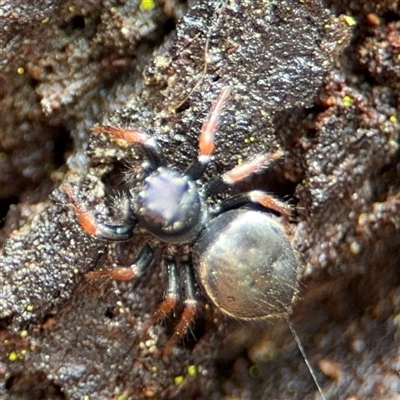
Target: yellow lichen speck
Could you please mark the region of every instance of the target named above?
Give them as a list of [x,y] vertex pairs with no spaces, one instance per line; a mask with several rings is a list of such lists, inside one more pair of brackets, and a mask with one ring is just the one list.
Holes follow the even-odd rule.
[[349,96],[344,96],[342,100],[344,108],[345,107],[349,107],[353,105],[354,103],[354,99]]
[[10,362],[14,362],[18,360],[19,358],[18,354],[14,351],[8,354],[8,359]]
[[141,0],[140,5],[141,6],[139,6],[142,11],[150,11],[154,9],[155,7],[155,1],[153,0]]
[[189,376],[193,376],[192,377],[197,375],[198,369],[197,371],[197,366],[195,365],[190,365],[189,367],[188,365],[187,371]]
[[345,21],[347,25],[351,27],[356,25],[357,22],[355,18],[351,16],[347,15],[344,16],[344,21]]
[[28,331],[26,330],[22,330],[20,333],[20,337],[24,339],[25,338],[28,336]]
[[174,381],[175,385],[179,385],[182,384],[183,380],[184,382],[184,376],[180,375],[181,376],[176,376],[174,379]]

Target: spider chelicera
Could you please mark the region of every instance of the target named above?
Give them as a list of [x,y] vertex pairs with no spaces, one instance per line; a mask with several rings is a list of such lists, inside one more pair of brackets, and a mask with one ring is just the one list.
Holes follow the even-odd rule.
[[[81,227],[90,235],[109,241],[125,241],[131,238],[137,225],[165,246],[163,265],[167,280],[164,299],[144,328],[144,333],[153,324],[172,311],[183,293],[183,312],[173,335],[164,347],[164,355],[168,354],[175,344],[186,332],[198,309],[196,286],[197,281],[211,302],[225,314],[241,320],[259,320],[277,317],[288,318],[298,291],[297,286],[299,263],[286,232],[291,210],[289,206],[263,191],[255,190],[229,197],[213,208],[206,204],[206,198],[250,176],[281,156],[280,152],[260,155],[212,180],[207,186],[201,186],[197,183],[212,160],[215,133],[218,129],[221,113],[229,94],[229,88],[223,88],[203,124],[199,137],[198,156],[184,172],[167,164],[157,140],[143,131],[106,125],[95,127],[93,133],[104,133],[137,145],[143,150],[146,160],[145,176],[140,183],[128,188],[126,194],[128,202],[125,218],[119,225],[97,222],[93,215],[76,197],[70,184],[66,184],[65,189]],[[153,250],[147,243],[140,251],[135,263],[129,267],[90,272],[88,276],[92,278],[109,277],[119,280],[130,280],[141,274],[150,264],[153,258]],[[264,207],[266,211],[258,211],[250,209],[251,203]],[[275,215],[267,213],[268,209],[281,214],[282,224]]]

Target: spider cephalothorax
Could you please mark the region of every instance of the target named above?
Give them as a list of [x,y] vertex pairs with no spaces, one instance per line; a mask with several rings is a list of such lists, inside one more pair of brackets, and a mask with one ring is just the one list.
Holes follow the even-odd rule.
[[[70,185],[66,185],[66,191],[81,225],[86,232],[103,240],[122,241],[130,239],[133,235],[133,228],[137,224],[160,241],[173,246],[185,246],[193,249],[193,257],[187,256],[188,261],[179,266],[170,254],[164,257],[163,264],[167,277],[166,289],[164,299],[146,328],[172,310],[179,300],[180,286],[177,282],[178,274],[182,281],[184,310],[174,334],[165,347],[165,353],[168,353],[177,340],[184,334],[195,315],[198,304],[195,287],[195,278],[211,302],[224,313],[238,319],[247,320],[259,320],[274,317],[288,317],[296,297],[299,263],[283,225],[288,226],[290,207],[264,192],[255,190],[230,197],[220,202],[216,208],[209,207],[205,201],[208,196],[246,178],[280,156],[279,152],[261,155],[242,165],[236,167],[213,180],[204,190],[196,183],[210,162],[214,149],[214,140],[223,106],[230,92],[226,88],[220,93],[203,125],[199,138],[198,156],[184,172],[167,165],[159,145],[156,140],[143,131],[112,126],[101,126],[94,128],[94,133],[104,133],[138,145],[144,152],[147,162],[146,175],[141,182],[126,190],[129,203],[126,217],[121,224],[113,225],[97,222],[91,213],[78,201]],[[131,279],[139,275],[152,262],[153,250],[146,244],[132,267],[92,272],[91,277],[110,277],[122,280]],[[283,224],[268,212],[255,211],[248,208],[251,202],[281,213]]]
[[191,177],[184,174],[174,169],[166,167],[159,167],[147,177],[139,187],[132,190],[132,207],[141,226],[156,237],[165,242],[170,243],[184,244],[190,242],[199,234],[207,219],[207,208],[201,195],[194,181]]

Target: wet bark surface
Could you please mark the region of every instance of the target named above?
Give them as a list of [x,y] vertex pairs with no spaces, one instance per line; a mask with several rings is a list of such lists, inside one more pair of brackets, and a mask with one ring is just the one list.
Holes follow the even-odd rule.
[[[80,228],[63,187],[68,181],[80,199],[100,218],[117,219],[118,211],[107,215],[111,197],[136,183],[134,177],[143,160],[138,148],[91,132],[93,125],[104,123],[144,129],[159,141],[170,164],[185,169],[197,154],[197,137],[211,105],[224,86],[232,89],[222,115],[213,163],[204,175],[203,183],[257,154],[281,150],[285,156],[231,192],[260,188],[294,205],[291,240],[302,261],[301,294],[290,318],[305,348],[326,398],[395,399],[400,395],[398,333],[400,217],[399,95],[400,10],[395,2],[285,1],[122,1],[117,3],[107,1],[41,2],[30,4],[21,1],[3,2],[0,7],[0,115],[0,196],[2,252],[0,258],[0,398],[9,399],[206,399],[302,399],[320,396],[284,319],[265,323],[239,323],[226,318],[206,300],[186,338],[177,344],[168,360],[161,357],[161,349],[173,332],[182,308],[142,336],[139,332],[163,299],[162,245],[155,245],[156,260],[142,276],[130,282],[86,279],[87,271],[132,263],[142,244],[152,239],[142,234],[123,244],[109,244],[90,237]],[[214,205],[219,197],[208,200]]]

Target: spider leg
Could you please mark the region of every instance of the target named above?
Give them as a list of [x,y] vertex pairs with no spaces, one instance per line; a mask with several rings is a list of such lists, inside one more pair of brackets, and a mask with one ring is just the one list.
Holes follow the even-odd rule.
[[165,166],[166,162],[160,146],[154,138],[149,136],[146,132],[139,130],[125,128],[107,125],[100,126],[96,126],[91,130],[95,133],[104,133],[108,134],[113,137],[124,140],[129,143],[137,143],[141,145],[144,152],[147,160],[150,164],[151,170],[155,170],[161,166]]
[[211,181],[211,182],[207,189],[207,194],[214,194],[222,191],[234,184],[243,180],[264,168],[269,164],[274,161],[282,157],[283,153],[280,151],[270,154],[268,153],[259,155],[243,164],[237,166],[226,172],[220,176]]
[[79,202],[73,190],[71,185],[67,184],[64,187],[65,191],[77,217],[79,223],[85,232],[92,236],[94,236],[104,240],[113,241],[124,241],[130,239],[133,235],[133,225],[131,222],[127,222],[117,225],[106,224],[98,222],[95,218],[86,208],[83,204]]
[[86,277],[90,279],[105,278],[110,278],[116,280],[125,281],[130,280],[136,277],[141,275],[147,268],[151,263],[153,259],[153,251],[149,245],[144,245],[140,251],[134,264],[129,267],[120,267],[116,268],[97,271],[92,271],[86,274]]
[[210,161],[215,148],[215,143],[214,138],[219,126],[221,113],[225,103],[229,95],[230,91],[229,87],[224,87],[220,93],[217,99],[214,103],[207,117],[202,126],[201,132],[199,136],[199,143],[198,156],[188,168],[184,174],[191,176],[195,180],[199,179],[204,172]]
[[[173,334],[164,347],[162,354],[163,358],[167,357],[178,340],[183,337],[196,314],[198,306],[198,301],[196,295],[196,287],[194,274],[191,266],[188,262],[184,262],[181,267],[185,297],[184,304],[184,308],[180,320],[174,330]],[[176,306],[180,300],[180,294],[179,277],[176,264],[172,259],[164,259],[164,264],[167,279],[166,288],[163,301],[153,315],[144,326],[142,330],[141,336],[145,335],[150,327],[160,320],[166,317]]]
[[173,260],[169,259],[163,259],[163,267],[166,272],[166,287],[164,295],[164,300],[158,307],[151,318],[144,324],[141,335],[141,336],[145,336],[150,327],[154,325],[158,321],[164,318],[174,309],[177,304],[179,300],[179,281],[177,268],[176,264]]
[[174,330],[174,332],[164,347],[162,354],[163,358],[168,356],[178,340],[184,336],[187,331],[189,326],[193,320],[197,312],[198,308],[198,300],[196,294],[196,287],[194,273],[191,264],[186,262],[181,265],[183,274],[184,294],[185,294],[184,307],[180,320]]
[[251,191],[233,196],[222,201],[219,205],[214,215],[218,215],[226,211],[237,208],[252,203],[258,204],[264,207],[272,210],[279,213],[282,217],[283,223],[288,230],[289,226],[289,219],[291,214],[292,208],[291,206],[266,193],[262,191],[256,190]]

